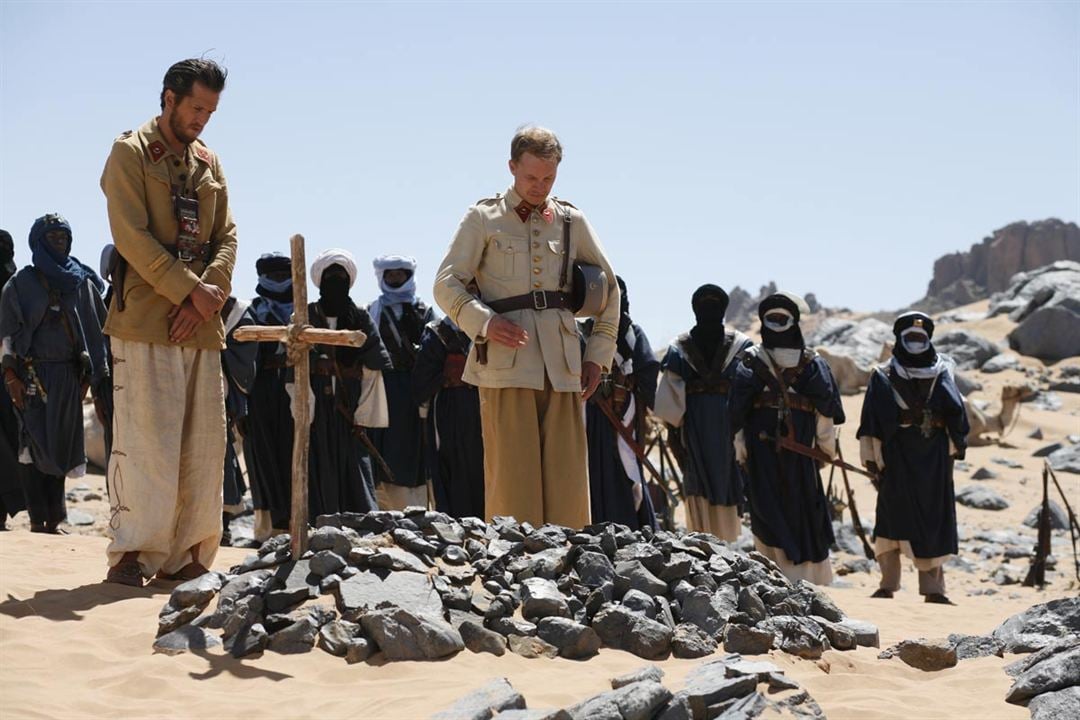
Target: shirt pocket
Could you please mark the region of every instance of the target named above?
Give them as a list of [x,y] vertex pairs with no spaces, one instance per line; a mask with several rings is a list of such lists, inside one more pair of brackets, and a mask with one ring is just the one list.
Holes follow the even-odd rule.
[[577,325],[570,311],[557,311],[561,317],[560,330],[567,367],[570,374],[577,376],[581,375],[582,357],[582,347]]
[[488,249],[484,256],[484,261],[481,271],[485,274],[497,279],[506,280],[512,279],[520,273],[527,272],[528,259],[527,254],[529,245],[527,238],[511,236],[503,234],[497,234],[490,239]]
[[199,219],[199,241],[203,243],[210,242],[216,217],[217,209],[219,202],[223,205],[225,186],[213,180],[206,180],[196,187],[196,195],[199,205],[198,215]]
[[[516,347],[510,347],[494,342],[487,342],[488,352],[488,360],[486,365],[477,365],[481,370],[485,367],[494,370],[503,370],[512,368],[515,364],[517,349]],[[475,348],[472,352],[475,354]]]
[[[555,279],[556,283],[561,277],[563,258],[562,240],[552,240],[546,241],[547,248],[545,253],[547,262],[547,267],[549,276]],[[568,261],[567,266],[567,282],[571,281],[570,270],[570,264]]]

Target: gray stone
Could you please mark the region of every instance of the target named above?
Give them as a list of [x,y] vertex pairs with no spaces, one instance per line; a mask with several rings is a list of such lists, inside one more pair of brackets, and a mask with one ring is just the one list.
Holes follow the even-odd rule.
[[451,565],[457,566],[466,564],[469,558],[468,553],[462,547],[455,545],[446,545],[440,554],[440,558],[447,563]]
[[510,635],[507,638],[510,651],[528,659],[535,659],[541,657],[554,658],[558,656],[559,652],[557,648],[541,638],[532,636]]
[[624,686],[639,682],[645,681],[662,682],[665,673],[661,668],[655,665],[648,665],[632,672],[611,679],[610,682],[612,689],[618,689]]
[[395,572],[402,572],[406,571],[423,574],[428,572],[429,566],[413,553],[398,547],[394,546],[377,549],[374,553],[367,556],[364,563],[369,567],[382,568]]
[[346,621],[335,621],[325,624],[319,629],[317,643],[319,647],[334,656],[345,657],[348,649],[349,642],[356,637],[360,630],[359,624]]
[[1000,476],[998,473],[985,467],[981,467],[970,476],[974,480],[987,480],[996,479]]
[[1080,445],[1074,444],[1056,451],[1049,456],[1048,460],[1052,469],[1061,472],[1080,473]]
[[522,614],[528,621],[550,616],[570,617],[570,613],[566,598],[559,590],[553,581],[538,577],[524,579],[521,585]]
[[[94,524],[94,517],[89,513],[73,508],[69,508],[66,514],[66,522],[71,525],[76,526],[90,526]],[[89,501],[89,495],[82,498]]]
[[665,625],[637,614],[621,606],[608,606],[594,617],[592,626],[606,646],[627,651],[646,659],[662,659],[668,655],[673,632]]
[[879,659],[888,659],[892,657],[897,657],[908,665],[927,672],[937,671],[956,666],[958,660],[956,651],[952,644],[946,640],[930,640],[922,638],[915,640],[905,640],[879,653]]
[[349,533],[339,528],[328,526],[317,529],[309,535],[308,548],[315,554],[325,550],[331,551],[342,558],[347,557],[352,547]]
[[592,628],[562,617],[546,617],[537,622],[537,636],[556,647],[560,656],[570,659],[583,659],[596,655],[601,645],[600,638]]
[[356,620],[365,612],[386,605],[396,606],[413,613],[424,613],[441,617],[443,611],[442,601],[428,576],[410,572],[391,573],[384,579],[374,572],[366,571],[358,574],[340,583],[335,590],[338,609],[346,620]]
[[1032,453],[1032,457],[1047,457],[1066,446],[1061,442],[1056,442],[1038,449]]
[[948,354],[955,362],[957,369],[964,371],[979,369],[987,361],[1001,352],[997,345],[982,336],[964,329],[955,329],[935,336],[933,342],[935,349],[940,353]]
[[958,490],[955,495],[956,501],[962,505],[976,509],[998,511],[1009,507],[1009,503],[995,491],[987,487],[968,485]]
[[785,652],[807,659],[819,659],[824,650],[827,639],[821,626],[808,618],[788,615],[772,617],[758,624],[758,629],[768,630],[774,633],[778,647]]
[[269,635],[263,625],[259,623],[250,625],[245,625],[234,635],[225,641],[225,648],[233,658],[240,658],[263,652],[269,645]]
[[834,649],[841,650],[854,650],[858,645],[855,633],[850,629],[836,622],[831,621],[826,618],[816,615],[811,618],[822,627],[830,644]]
[[337,573],[344,569],[347,564],[343,557],[331,550],[322,550],[315,553],[310,559],[309,564],[311,572],[321,578]]
[[798,583],[797,591],[800,596],[809,601],[808,606],[811,614],[820,616],[832,622],[839,622],[843,620],[844,614],[826,593],[816,586],[803,580]]
[[655,681],[645,680],[597,695],[567,709],[571,718],[577,720],[651,720],[659,709],[663,707],[672,697],[671,692]]
[[570,714],[564,709],[545,708],[532,708],[530,709],[514,709],[501,711],[494,717],[498,720],[573,720]]
[[656,619],[657,608],[653,597],[635,589],[631,589],[626,592],[621,601],[622,604],[632,610],[640,613],[651,619]]
[[234,603],[232,612],[225,618],[221,625],[223,639],[227,640],[233,636],[257,623],[261,623],[263,619],[264,603],[262,596],[256,595],[251,595],[239,599]]
[[878,631],[878,627],[873,623],[869,623],[864,620],[854,620],[853,617],[847,617],[836,624],[855,633],[855,642],[858,643],[860,648],[881,648],[881,637]]
[[[1066,530],[1069,526],[1068,517],[1064,510],[1053,500],[1048,500],[1050,524],[1051,530]],[[1042,503],[1039,503],[1029,512],[1023,521],[1024,525],[1031,528],[1037,528],[1039,519],[1042,509]]]
[[506,653],[507,641],[504,636],[492,630],[487,629],[477,622],[472,620],[468,620],[459,624],[458,629],[465,647],[476,654],[486,652],[497,656],[501,656]]
[[1031,716],[1031,720],[1074,720],[1080,716],[1080,684],[1057,691],[1047,692],[1034,697],[1029,701],[1028,706]]
[[267,610],[272,613],[279,613],[287,610],[309,599],[316,594],[307,586],[300,587],[270,591],[265,596]]
[[729,618],[737,610],[737,598],[732,587],[728,585],[724,585],[715,592],[711,593],[706,590],[698,588],[689,593],[683,601],[681,607],[681,615],[682,621],[696,625],[708,634],[715,638],[720,636]]
[[516,635],[527,636],[535,636],[537,633],[537,628],[535,624],[523,619],[511,617],[502,617],[484,621],[484,626],[504,636]]
[[988,373],[992,374],[1008,370],[1016,370],[1021,369],[1019,357],[1011,353],[1003,353],[989,359],[981,366],[980,370],[984,373]]
[[724,630],[723,642],[724,648],[727,652],[749,655],[758,655],[767,653],[775,644],[775,635],[772,631],[740,625],[730,624]]
[[614,583],[615,570],[609,558],[602,553],[587,551],[580,554],[574,564],[574,568],[583,585],[592,588],[598,588],[607,583]]
[[347,664],[354,664],[366,661],[376,650],[372,643],[366,638],[361,637],[357,637],[350,640],[347,645],[345,657]]
[[460,633],[438,615],[414,614],[400,607],[389,607],[364,614],[361,621],[365,635],[374,640],[388,660],[427,660],[438,659],[459,652],[464,646]]
[[618,563],[637,561],[651,573],[657,575],[662,572],[666,564],[662,551],[657,547],[651,544],[642,542],[634,542],[618,549],[613,556],[617,567]]
[[222,576],[214,572],[208,572],[196,578],[177,585],[172,591],[168,604],[177,610],[193,606],[206,607],[222,587]]
[[1034,652],[1062,638],[1072,635],[1080,635],[1080,596],[1059,599],[1036,605],[1007,619],[993,631],[992,635],[1004,643],[1005,652],[1014,653]]
[[526,709],[525,698],[513,688],[507,679],[498,677],[454,702],[450,707],[434,714],[430,720],[489,720],[496,713],[508,710]]
[[615,591],[620,596],[631,589],[636,589],[648,595],[658,595],[667,593],[667,584],[654,575],[638,560],[628,560],[630,561],[617,562],[615,566],[616,575],[615,580]]
[[981,657],[994,656],[1003,657],[1004,645],[1001,641],[991,636],[980,636],[960,634],[950,634],[947,641],[954,646],[958,660],[966,660]]
[[672,655],[677,658],[699,658],[713,654],[718,646],[716,639],[697,625],[689,623],[681,623],[674,628],[671,643]]
[[757,685],[757,676],[751,675],[728,677],[726,664],[720,660],[706,663],[696,668],[687,676],[685,692],[694,718],[704,718],[713,716],[708,709],[730,699],[744,697],[754,692]]
[[739,591],[737,603],[737,610],[751,618],[754,622],[758,622],[767,618],[767,611],[764,603],[758,594],[750,587],[742,587]]
[[178,628],[191,622],[197,618],[202,614],[204,608],[197,605],[179,609],[172,607],[171,603],[167,603],[162,609],[159,614],[157,637],[170,633]]
[[1023,704],[1031,698],[1043,693],[1057,691],[1071,686],[1080,685],[1080,637],[1068,644],[1062,643],[1055,645],[1055,652],[1047,654],[1035,662],[1029,663],[1025,669],[1016,676],[1013,684],[1006,696],[1006,701],[1015,704]]
[[221,645],[220,641],[213,635],[202,628],[187,625],[157,638],[152,646],[154,651],[170,655],[174,655],[189,651],[204,650]]
[[268,649],[281,654],[296,654],[308,652],[313,648],[319,629],[318,625],[309,617],[305,617],[274,633],[270,637]]

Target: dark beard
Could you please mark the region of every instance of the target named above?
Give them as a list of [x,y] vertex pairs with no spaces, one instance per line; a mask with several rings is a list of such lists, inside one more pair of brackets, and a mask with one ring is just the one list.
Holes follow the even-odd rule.
[[169,122],[170,129],[176,139],[185,145],[190,145],[198,138],[190,136],[179,122],[176,114],[174,113],[170,115]]

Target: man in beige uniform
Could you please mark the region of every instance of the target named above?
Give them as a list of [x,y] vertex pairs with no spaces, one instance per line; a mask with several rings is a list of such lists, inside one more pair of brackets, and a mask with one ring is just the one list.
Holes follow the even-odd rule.
[[101,180],[115,246],[127,264],[112,301],[105,329],[112,341],[115,393],[114,443],[108,471],[113,537],[108,549],[109,581],[137,586],[154,574],[166,579],[185,579],[201,575],[214,561],[221,533],[222,481],[226,432],[220,352],[224,347],[224,328],[219,312],[229,294],[237,246],[236,228],[230,212],[224,175],[217,157],[197,138],[216,109],[227,73],[213,61],[194,59],[176,63],[165,73],[161,115],[115,140]]
[[[549,197],[562,156],[561,144],[551,130],[525,126],[512,139],[509,167],[515,181],[506,194],[479,201],[467,211],[436,277],[434,297],[445,313],[474,341],[462,380],[479,387],[485,470],[485,510],[488,517],[507,514],[536,525],[548,522],[579,528],[590,522],[586,437],[582,404],[596,389],[602,371],[609,368],[615,348],[621,298],[614,273],[592,229],[581,212],[568,203]],[[579,336],[570,305],[570,285],[561,285],[564,247],[564,219],[570,217],[570,265],[576,260],[602,267],[610,281],[607,307],[596,321],[582,358]],[[465,286],[475,277],[483,300],[470,295]]]

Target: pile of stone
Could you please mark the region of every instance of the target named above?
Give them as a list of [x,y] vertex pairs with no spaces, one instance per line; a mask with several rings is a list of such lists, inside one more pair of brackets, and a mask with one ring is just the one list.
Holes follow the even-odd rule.
[[704,663],[688,675],[683,689],[673,692],[662,685],[664,673],[658,666],[648,666],[627,675],[610,679],[612,690],[589,698],[567,708],[555,709],[529,709],[523,696],[515,690],[506,679],[497,679],[461,698],[448,708],[433,715],[432,720],[618,720],[705,720],[709,718],[755,718],[767,713],[768,717],[824,718],[822,710],[803,688],[772,663],[749,661],[735,653]]
[[878,645],[877,628],[847,618],[828,596],[805,581],[792,585],[764,555],[736,551],[709,534],[636,531],[607,522],[576,531],[550,524],[538,528],[507,518],[495,518],[491,525],[473,517],[457,520],[438,512],[417,508],[364,514],[345,513],[319,517],[305,557],[292,559],[287,535],[272,538],[228,574],[211,573],[176,587],[160,615],[156,649],[168,653],[223,644],[235,658],[268,650],[283,653],[309,652],[315,645],[350,662],[360,662],[380,651],[384,660],[438,659],[463,651],[584,659],[605,647],[625,650],[647,659],[704,657],[722,648],[731,653],[760,654],[774,648],[806,658],[818,659],[824,650]]

